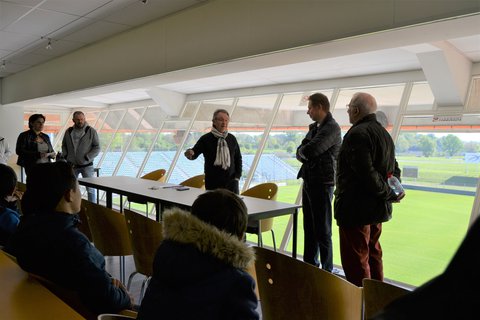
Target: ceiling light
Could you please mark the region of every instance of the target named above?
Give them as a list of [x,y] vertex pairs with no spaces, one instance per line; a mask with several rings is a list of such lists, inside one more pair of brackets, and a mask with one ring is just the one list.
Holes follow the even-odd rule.
[[45,49],[50,50],[52,49],[51,40],[52,39],[48,38],[48,43],[45,48]]

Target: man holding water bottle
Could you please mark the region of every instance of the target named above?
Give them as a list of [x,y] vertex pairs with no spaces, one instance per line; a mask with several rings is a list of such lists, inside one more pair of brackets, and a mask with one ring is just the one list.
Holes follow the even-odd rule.
[[367,93],[360,92],[354,94],[350,102],[347,106],[347,112],[352,126],[344,137],[338,159],[334,209],[334,215],[339,227],[341,261],[347,280],[358,286],[362,286],[362,278],[370,278],[383,281],[383,273],[382,250],[379,240],[382,229],[382,223],[390,220],[392,216],[392,202],[398,202],[405,196],[404,192],[396,193],[387,182],[387,177],[391,174],[400,179],[400,171],[395,156],[395,148],[394,143],[388,131],[377,121],[375,113],[377,106],[375,98]]

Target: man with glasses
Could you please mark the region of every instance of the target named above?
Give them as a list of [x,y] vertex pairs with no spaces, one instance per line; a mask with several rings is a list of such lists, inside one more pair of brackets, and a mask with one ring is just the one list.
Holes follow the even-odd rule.
[[400,179],[400,171],[395,156],[395,147],[391,136],[377,120],[375,113],[377,106],[375,98],[367,93],[358,92],[354,94],[347,108],[350,122],[353,125],[345,135],[338,159],[334,209],[340,236],[340,249],[342,264],[347,280],[358,286],[362,286],[362,278],[370,278],[383,281],[383,272],[382,251],[379,240],[382,229],[382,223],[392,219],[392,202],[398,202],[404,197],[404,193],[396,194],[387,183],[387,177],[390,173]]
[[203,135],[197,142],[194,147],[186,150],[184,154],[187,159],[192,160],[196,159],[200,154],[204,155],[205,188],[208,190],[213,190],[219,188],[227,189],[237,194],[239,193],[239,182],[242,172],[242,158],[239,145],[234,135],[228,132],[228,125],[230,120],[228,111],[221,109],[217,109],[213,115],[211,132]]

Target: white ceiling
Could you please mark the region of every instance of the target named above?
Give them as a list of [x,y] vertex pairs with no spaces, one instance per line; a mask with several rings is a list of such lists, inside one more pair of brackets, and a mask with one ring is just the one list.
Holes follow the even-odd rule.
[[[473,63],[480,62],[480,26],[473,31],[471,26],[463,28],[461,22],[457,22],[455,30],[448,23],[430,28],[421,26],[341,40],[254,57],[180,71],[72,93],[36,99],[23,106],[53,105],[75,108],[83,106],[94,107],[104,107],[112,104],[151,99],[147,91],[154,86],[184,94],[188,94],[317,80],[333,79],[423,69],[416,53],[441,41]],[[0,64],[5,60],[5,68],[0,68],[0,77],[4,77],[56,57],[112,35],[200,3],[206,0],[148,0],[146,4],[138,0],[0,0]],[[52,49],[45,49],[50,39]]]

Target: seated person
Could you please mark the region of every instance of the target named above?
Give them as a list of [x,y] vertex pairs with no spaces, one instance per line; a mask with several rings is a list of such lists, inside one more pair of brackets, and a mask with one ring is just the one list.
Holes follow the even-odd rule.
[[101,253],[93,246],[85,235],[78,230],[79,219],[77,214],[81,207],[81,194],[77,180],[71,166],[64,162],[39,164],[33,167],[27,179],[27,188],[22,200],[22,209],[24,213],[17,230],[6,247],[6,251],[16,257],[19,265],[26,271],[40,276],[58,285],[77,292],[86,307],[93,313],[108,313],[130,308],[132,304],[131,298],[126,290],[118,280],[111,277],[105,270],[105,260]]
[[9,198],[13,197],[16,187],[17,179],[16,174],[12,168],[4,164],[0,164],[0,246],[5,246],[8,241],[17,228],[20,220],[20,217],[17,211],[10,204]]
[[174,208],[163,214],[164,238],[156,253],[153,266],[154,273],[141,304],[137,319],[174,319],[181,320],[192,319],[199,320],[260,319],[256,309],[258,303],[254,289],[255,284],[253,279],[245,270],[254,260],[253,249],[248,247],[243,241],[247,223],[247,210],[243,201],[235,194],[225,189],[218,189],[200,195],[194,202],[190,213]]
[[449,264],[443,273],[404,296],[399,298],[394,301],[372,319],[379,320],[422,319],[476,319],[480,318],[480,313],[477,304],[480,299],[480,253],[480,218],[478,218],[470,228],[465,238]]

